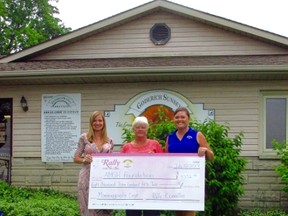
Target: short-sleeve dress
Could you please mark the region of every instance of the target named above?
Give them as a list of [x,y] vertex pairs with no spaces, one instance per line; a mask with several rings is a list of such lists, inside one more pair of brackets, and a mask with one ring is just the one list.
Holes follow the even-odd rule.
[[[121,153],[150,153],[148,154],[155,153],[162,153],[164,152],[162,147],[158,141],[150,139],[147,139],[147,140],[146,144],[140,146],[136,146],[131,142],[124,144],[124,145],[121,150]],[[160,211],[158,210],[143,210],[143,214],[144,216],[147,215],[156,216],[160,215]],[[133,216],[137,215],[142,215],[142,210],[126,210],[126,215]]]
[[[89,210],[88,207],[89,184],[90,170],[90,164],[83,164],[83,166],[80,171],[79,173],[78,186],[78,196],[80,212],[81,216],[110,216],[111,214],[111,210]],[[113,150],[113,143],[112,139],[108,138],[110,139],[106,142],[108,143],[103,144],[102,149],[98,149],[95,143],[90,143],[87,138],[87,135],[88,134],[84,133],[80,136],[77,149],[74,155],[79,157],[83,156],[87,154],[98,153],[111,153]]]

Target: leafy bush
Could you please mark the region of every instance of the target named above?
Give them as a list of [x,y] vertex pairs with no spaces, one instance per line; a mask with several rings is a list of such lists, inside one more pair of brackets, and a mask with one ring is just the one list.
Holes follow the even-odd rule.
[[255,209],[251,211],[247,210],[244,210],[239,213],[239,216],[286,216],[288,215],[285,211],[277,209],[273,209],[266,211],[262,211],[259,209]]
[[12,186],[3,181],[0,180],[0,209],[5,216],[52,216],[79,216],[79,211],[77,197],[58,192],[52,189],[36,189],[20,187]]
[[233,138],[228,138],[229,128],[227,125],[220,125],[213,121],[208,122],[200,123],[196,123],[192,126],[203,133],[206,137],[208,142],[213,150],[215,155],[214,161],[208,161],[206,165],[206,182],[207,190],[205,204],[205,212],[201,212],[200,215],[205,215],[209,216],[216,215],[234,215],[240,197],[244,192],[243,186],[244,182],[244,178],[242,174],[248,161],[240,156],[243,134],[241,132]]
[[[243,188],[244,180],[242,173],[245,169],[246,159],[240,157],[243,134],[241,132],[232,139],[228,137],[229,127],[224,125],[220,125],[212,121],[207,121],[202,123],[194,121],[189,124],[197,130],[201,131],[205,136],[215,154],[215,158],[214,161],[206,161],[206,191],[205,212],[197,213],[200,215],[212,216],[219,215],[224,216],[233,215],[238,203],[240,197],[244,192]],[[158,115],[158,120],[151,123],[147,135],[149,138],[158,140],[164,148],[166,138],[168,134],[175,130],[174,124],[161,110]],[[133,140],[133,133],[130,129],[124,128],[123,137],[126,142]]]
[[283,188],[283,191],[288,192],[288,143],[286,142],[284,142],[280,143],[275,140],[273,140],[273,149],[277,151],[277,156],[280,158],[281,164],[275,168],[275,172],[280,176],[283,181],[284,181],[285,185]]

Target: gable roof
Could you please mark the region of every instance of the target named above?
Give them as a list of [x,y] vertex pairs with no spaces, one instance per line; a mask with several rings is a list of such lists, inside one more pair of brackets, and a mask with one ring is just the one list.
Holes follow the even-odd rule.
[[272,44],[285,48],[288,48],[288,38],[272,33],[239,23],[203,12],[164,0],[155,0],[111,17],[87,26],[53,39],[11,55],[1,58],[0,63],[5,63],[21,61],[43,53],[49,52],[49,51],[83,39],[95,34],[120,25],[129,21],[137,19],[142,16],[161,10],[176,14],[200,22],[233,32],[236,32]]
[[[229,20],[199,11],[164,0],[156,0],[79,29],[72,32],[0,59],[0,86],[18,85],[69,84],[136,82],[164,82],[210,80],[208,81],[222,80],[288,80],[288,38]],[[97,55],[87,58],[83,56],[90,47],[84,47],[83,52],[77,55],[84,58],[67,59],[65,55],[61,58],[46,58],[50,54],[58,54],[59,50],[68,49],[94,37],[96,43],[99,35],[105,35],[104,40],[110,42],[108,35],[118,27],[123,27],[140,23],[145,20],[150,20],[142,25],[146,25],[155,14],[165,14],[169,14],[169,18],[176,18],[176,26],[178,17],[186,23],[192,23],[198,26],[205,26],[209,33],[216,29],[229,36],[225,38],[237,51],[242,49],[238,42],[239,47],[233,43],[240,37],[243,43],[251,52],[244,51],[237,53],[233,50],[233,55],[229,55],[229,52],[216,53],[212,56],[209,49],[203,56],[198,52],[191,51],[187,55],[183,55],[183,45],[178,48],[182,50],[178,56],[171,51],[158,55],[154,55],[153,51],[147,56],[135,56],[133,52],[128,56],[123,55],[114,57],[106,56],[102,58]],[[257,43],[259,47],[269,51],[256,53],[253,47],[248,41]],[[127,40],[122,45],[126,46],[131,41]],[[203,48],[200,43],[200,49],[208,49],[209,45]],[[103,49],[108,50],[106,44]],[[137,26],[136,31],[142,28]],[[234,36],[236,40],[230,41]],[[222,48],[223,43],[218,46]],[[101,46],[102,41],[98,40]]]

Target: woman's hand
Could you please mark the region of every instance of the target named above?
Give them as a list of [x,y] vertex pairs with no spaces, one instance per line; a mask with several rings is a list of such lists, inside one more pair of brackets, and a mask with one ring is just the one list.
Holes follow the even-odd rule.
[[198,156],[200,156],[201,157],[206,155],[207,149],[206,147],[199,147],[198,150]]
[[87,154],[84,156],[83,163],[87,163],[91,164],[93,160],[92,161],[92,156],[89,154]]

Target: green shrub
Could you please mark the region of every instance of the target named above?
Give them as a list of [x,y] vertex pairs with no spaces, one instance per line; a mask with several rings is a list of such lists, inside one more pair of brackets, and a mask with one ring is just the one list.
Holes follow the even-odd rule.
[[275,172],[280,176],[283,181],[284,181],[285,185],[282,189],[284,190],[282,191],[288,192],[288,143],[286,142],[284,142],[280,143],[275,140],[273,140],[273,149],[277,151],[277,155],[279,158],[281,162],[281,164],[275,168]]
[[229,138],[229,127],[226,125],[220,125],[213,121],[208,122],[200,123],[196,123],[192,126],[202,132],[206,136],[207,140],[214,152],[215,156],[214,161],[208,161],[206,165],[206,181],[207,191],[205,203],[205,212],[200,213],[199,215],[208,215],[206,216],[219,215],[225,216],[234,215],[240,197],[244,192],[243,186],[244,182],[243,172],[248,161],[240,156],[243,134],[241,132],[233,138]]
[[272,209],[267,211],[263,211],[259,209],[256,209],[252,210],[242,210],[239,214],[239,216],[286,216],[288,215],[285,211],[277,209]]
[[21,187],[12,186],[3,181],[0,181],[0,209],[5,216],[69,216],[79,216],[79,212],[78,203],[77,197],[58,192],[52,189],[36,189]]
[[[214,161],[206,161],[206,189],[205,212],[198,213],[198,215],[215,216],[215,215],[224,216],[233,215],[238,203],[240,197],[244,192],[243,188],[244,180],[242,173],[245,169],[246,159],[240,157],[243,134],[241,132],[232,139],[228,137],[229,127],[224,125],[220,125],[212,121],[207,121],[203,123],[195,121],[190,122],[190,126],[202,132],[205,136],[215,154],[215,158]],[[158,140],[164,148],[166,138],[168,134],[175,130],[174,124],[163,112],[159,112],[159,119],[154,122],[150,123],[148,134],[149,138]],[[123,137],[126,142],[133,140],[133,132],[125,127],[123,134]],[[173,214],[169,212],[164,212],[167,214]]]

